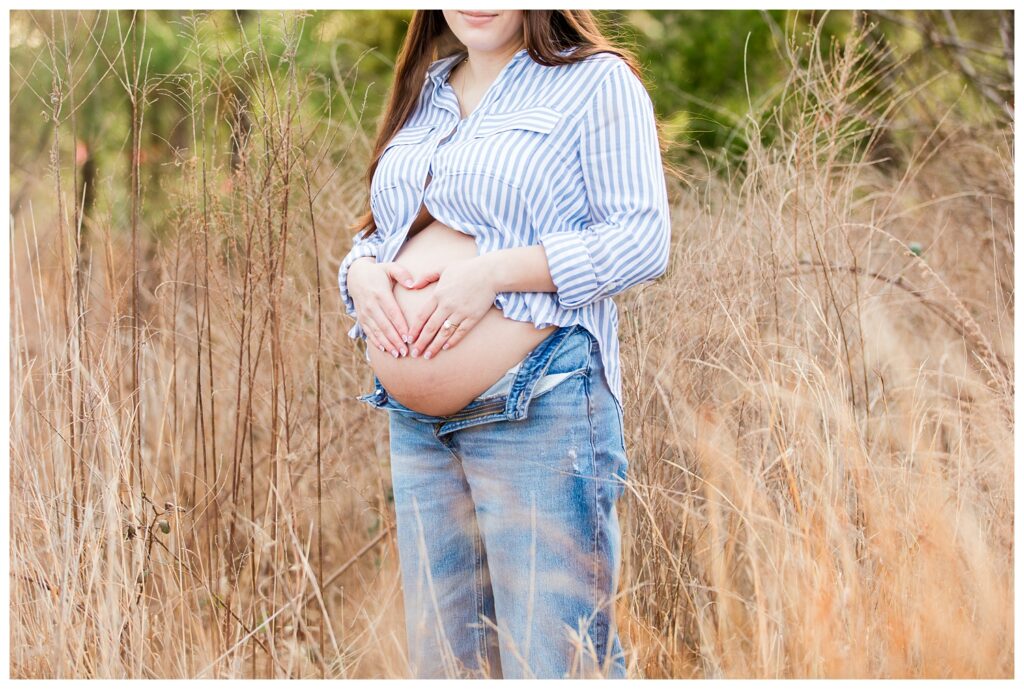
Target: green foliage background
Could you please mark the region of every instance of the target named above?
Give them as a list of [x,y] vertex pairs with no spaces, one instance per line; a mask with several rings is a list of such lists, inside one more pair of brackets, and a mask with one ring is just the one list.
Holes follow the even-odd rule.
[[[212,146],[216,154],[230,157],[230,128],[226,114],[239,98],[258,110],[248,83],[259,42],[272,58],[270,70],[284,75],[293,62],[308,90],[302,104],[309,121],[341,130],[336,158],[367,148],[393,76],[394,60],[412,15],[412,10],[349,10],[309,12],[152,10],[141,12],[121,11],[17,11],[11,13],[11,140],[12,206],[24,201],[49,160],[55,119],[76,129],[80,157],[86,150],[95,170],[97,194],[106,198],[112,214],[123,213],[118,182],[128,178],[131,107],[123,77],[132,54],[140,55],[148,86],[143,147],[143,176],[149,229],[159,232],[160,186],[168,168],[180,164],[194,146]],[[841,41],[856,19],[851,11],[727,10],[604,10],[595,12],[607,34],[635,52],[643,66],[655,106],[674,145],[670,157],[736,156],[744,152],[747,120],[766,122],[793,65],[784,56],[820,21],[825,36]],[[910,87],[923,84],[957,108],[965,121],[1005,116],[967,82],[957,64],[909,24],[943,27],[943,17],[931,11],[906,11],[878,20],[878,35],[897,50],[902,81]],[[998,39],[999,12],[954,12],[961,38],[982,47],[971,54],[983,67],[1006,70]],[[189,127],[190,92],[199,74],[218,80],[217,98],[203,100],[223,130],[196,135]],[[75,142],[66,136],[60,160],[73,160]],[[53,89],[61,89],[63,104],[60,114],[51,111]],[[823,43],[816,48],[823,58],[830,47]]]

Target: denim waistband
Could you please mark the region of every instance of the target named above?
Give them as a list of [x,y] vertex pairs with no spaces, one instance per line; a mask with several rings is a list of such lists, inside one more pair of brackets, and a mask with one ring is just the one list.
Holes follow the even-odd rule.
[[449,416],[437,416],[419,413],[406,407],[390,396],[374,374],[374,392],[357,396],[357,400],[365,402],[375,407],[393,411],[423,422],[438,425],[438,435],[474,425],[497,420],[520,420],[525,418],[529,402],[543,392],[550,389],[576,372],[570,372],[547,375],[548,366],[562,345],[571,337],[583,337],[593,344],[594,340],[587,330],[580,325],[558,327],[539,344],[520,362],[514,366],[486,391],[459,411]]

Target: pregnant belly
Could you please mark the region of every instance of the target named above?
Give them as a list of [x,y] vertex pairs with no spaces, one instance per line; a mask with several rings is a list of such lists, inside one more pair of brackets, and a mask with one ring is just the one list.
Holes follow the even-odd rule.
[[[554,325],[538,329],[531,323],[507,319],[499,308],[492,305],[479,322],[452,348],[439,351],[428,360],[420,356],[395,357],[372,347],[368,350],[371,368],[390,396],[408,408],[427,415],[446,416],[459,411],[493,384],[512,366],[521,360],[555,329]],[[435,220],[407,240],[394,259],[417,276],[426,271],[441,270],[451,262],[477,256],[477,248],[474,239]],[[411,291],[396,282],[394,293],[397,304],[408,319],[431,300],[436,283]]]

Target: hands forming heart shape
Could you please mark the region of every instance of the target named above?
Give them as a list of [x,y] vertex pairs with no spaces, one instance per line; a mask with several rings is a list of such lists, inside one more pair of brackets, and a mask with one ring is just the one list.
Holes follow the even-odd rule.
[[[349,269],[348,284],[356,312],[356,317],[371,344],[382,351],[389,351],[396,357],[410,354],[430,359],[439,352],[455,346],[480,320],[492,306],[497,294],[493,281],[493,272],[487,269],[480,256],[452,261],[440,271],[431,271],[417,278],[400,262],[377,263],[358,260]],[[394,295],[395,283],[410,289],[418,289],[436,283],[429,300],[407,317],[399,307]]]

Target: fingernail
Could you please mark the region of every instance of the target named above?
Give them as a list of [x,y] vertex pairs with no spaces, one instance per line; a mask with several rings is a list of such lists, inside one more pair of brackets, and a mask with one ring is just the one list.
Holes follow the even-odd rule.
[[404,347],[400,350],[402,356],[405,357],[407,353],[407,349]]
[[432,353],[428,351],[424,356],[425,359],[430,359],[432,354]]
[[398,356],[398,351],[396,350],[392,350],[393,357],[397,358]]
[[379,345],[379,348],[381,352],[385,352],[385,349],[383,345]]
[[404,334],[403,333],[402,338],[403,342],[408,343],[408,336]]
[[419,352],[417,348],[414,347],[412,350],[412,356],[414,357],[418,357]]
[[442,347],[443,350],[447,350],[449,347],[449,343],[445,343]]

